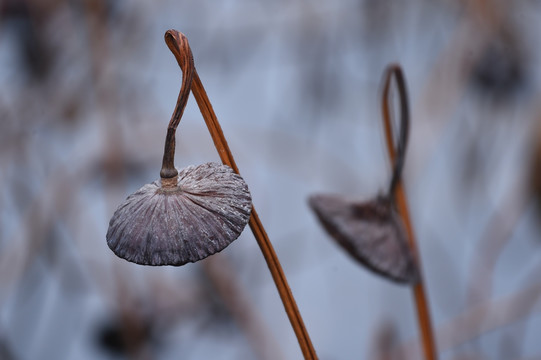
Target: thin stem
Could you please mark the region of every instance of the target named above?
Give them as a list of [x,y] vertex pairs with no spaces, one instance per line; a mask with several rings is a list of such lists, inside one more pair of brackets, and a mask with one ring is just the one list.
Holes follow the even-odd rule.
[[[385,72],[385,86],[383,94],[382,105],[383,120],[385,132],[386,143],[390,160],[395,164],[391,185],[398,210],[404,222],[408,236],[408,241],[417,263],[419,274],[419,281],[413,288],[414,297],[416,305],[417,313],[422,339],[424,353],[426,359],[431,360],[437,359],[437,352],[431,322],[427,299],[422,278],[420,258],[418,251],[412,224],[409,212],[406,195],[400,174],[404,162],[407,139],[407,133],[409,126],[409,112],[407,104],[407,96],[405,82],[402,70],[399,65],[390,65]],[[388,91],[392,75],[395,75],[397,82],[401,100],[401,133],[398,145],[398,149],[395,149],[388,99]],[[393,190],[393,181],[396,181],[395,188]],[[398,172],[396,180],[394,175]]]
[[[193,57],[186,37],[181,33],[175,30],[170,30],[165,33],[165,42],[175,57],[183,74],[181,87],[175,108],[169,123],[166,137],[162,167],[160,174],[162,179],[176,178],[178,172],[174,166],[175,144],[175,137],[176,129],[182,117],[190,92],[193,76],[195,70],[194,66]],[[176,186],[176,181],[166,181],[162,184]]]
[[[303,354],[305,359],[318,359],[310,339],[295,301],[280,263],[266,232],[258,216],[254,205],[253,207],[249,224],[268,266],[276,286],[293,329],[296,335]],[[216,148],[223,163],[229,166],[237,173],[239,172],[220,125],[217,119],[202,83],[196,71],[195,70],[192,86],[193,93],[210,133]]]
[[[250,227],[266,261],[276,286],[293,329],[296,335],[305,359],[318,359],[289,286],[276,254],[263,226],[258,216],[254,206],[252,206],[251,216],[249,221]],[[192,62],[191,67],[193,70],[193,80],[191,83],[191,89],[213,140],[216,149],[223,163],[229,166],[238,174],[240,174],[214,111],[202,83],[193,64],[193,60],[187,39],[183,43],[186,47],[169,45],[172,40],[176,42],[185,39],[184,35],[175,30],[168,30],[165,37],[168,45],[182,68],[182,64],[188,55]],[[176,37],[168,38],[168,34],[179,34]]]

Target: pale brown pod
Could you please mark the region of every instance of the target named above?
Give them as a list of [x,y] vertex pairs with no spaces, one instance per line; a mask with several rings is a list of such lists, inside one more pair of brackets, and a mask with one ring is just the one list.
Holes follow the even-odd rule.
[[222,250],[239,236],[249,220],[252,207],[250,192],[244,180],[228,166],[216,163],[207,163],[197,166],[189,166],[179,171],[176,185],[162,184],[166,179],[161,179],[144,186],[126,199],[115,212],[110,222],[106,237],[108,245],[117,256],[141,265],[171,265],[178,266],[203,259]]
[[385,197],[378,197],[374,200],[366,202],[351,201],[336,195],[315,195],[310,197],[309,204],[328,233],[353,257],[371,270],[396,282],[412,284],[418,281],[419,276],[412,252],[407,242],[405,229],[401,219],[389,198]]

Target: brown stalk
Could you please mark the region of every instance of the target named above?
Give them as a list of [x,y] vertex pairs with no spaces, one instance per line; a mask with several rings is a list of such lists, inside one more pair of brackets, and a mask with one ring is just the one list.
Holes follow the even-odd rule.
[[178,172],[174,166],[175,144],[175,137],[176,129],[180,121],[189,97],[193,76],[195,71],[193,58],[187,38],[183,34],[176,31],[168,31],[165,35],[165,41],[171,51],[174,55],[183,74],[181,87],[175,108],[168,126],[162,166],[160,173],[161,179],[175,179],[172,181],[165,181],[161,183],[168,186],[176,186],[176,179]]
[[[249,223],[251,229],[261,250],[274,281],[293,329],[297,337],[302,352],[305,359],[318,359],[310,339],[280,263],[271,243],[254,207],[253,206]],[[191,89],[213,140],[216,149],[223,163],[229,166],[238,174],[240,174],[226,140],[220,125],[201,81],[194,66],[193,71],[193,80],[191,85]],[[165,40],[170,49],[179,46],[174,43],[181,37],[186,38],[182,34],[175,30],[168,30],[165,36]],[[173,51],[173,53],[180,65],[182,53]]]
[[[426,359],[433,360],[437,359],[437,352],[432,327],[427,298],[424,288],[421,269],[420,257],[418,251],[412,224],[408,208],[406,193],[400,176],[397,176],[393,195],[399,212],[404,222],[408,236],[408,241],[417,263],[419,275],[419,281],[413,288],[413,292],[417,311],[417,315],[422,338],[423,349]],[[392,75],[395,75],[400,97],[401,109],[401,126],[404,130],[409,124],[409,111],[406,86],[402,70],[399,65],[393,64],[388,67],[385,73],[385,80],[382,98],[382,109],[385,132],[386,143],[390,160],[394,165],[395,173],[400,170],[405,158],[405,142],[407,139],[407,133],[405,137],[402,132],[398,145],[398,149],[395,149],[393,131],[391,121],[390,108],[388,99]]]

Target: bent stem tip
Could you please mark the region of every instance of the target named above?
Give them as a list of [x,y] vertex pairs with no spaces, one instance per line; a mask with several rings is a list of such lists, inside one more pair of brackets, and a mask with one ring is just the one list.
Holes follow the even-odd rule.
[[[194,66],[193,57],[186,37],[181,33],[175,30],[168,30],[165,34],[164,38],[167,45],[175,57],[182,72],[182,83],[177,102],[168,126],[160,175],[162,179],[166,179],[177,178],[178,172],[174,166],[175,144],[175,139],[176,129],[182,117],[190,93],[193,76],[195,70]],[[176,181],[163,181],[164,186],[176,185]]]

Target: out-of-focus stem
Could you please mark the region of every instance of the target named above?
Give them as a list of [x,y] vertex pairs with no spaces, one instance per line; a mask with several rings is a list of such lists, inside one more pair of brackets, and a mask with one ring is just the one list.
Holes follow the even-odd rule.
[[[422,338],[423,349],[426,360],[433,360],[437,359],[437,351],[434,338],[431,321],[427,298],[422,277],[420,257],[418,251],[408,206],[407,199],[402,180],[398,177],[396,185],[394,196],[398,210],[404,222],[408,236],[409,244],[414,255],[417,263],[419,274],[419,281],[413,288],[413,292],[417,311],[417,315]],[[383,120],[385,131],[385,135],[388,154],[392,164],[401,161],[400,157],[406,154],[401,154],[395,149],[393,131],[391,122],[390,109],[388,101],[390,85],[393,73],[395,75],[401,99],[402,122],[409,123],[409,111],[407,105],[407,94],[404,77],[400,66],[393,64],[388,67],[385,74],[385,83],[383,93],[382,106]]]

